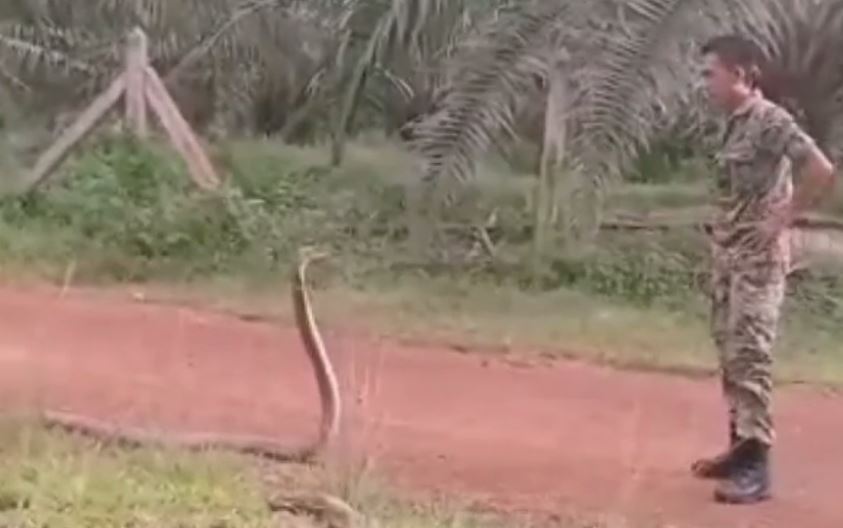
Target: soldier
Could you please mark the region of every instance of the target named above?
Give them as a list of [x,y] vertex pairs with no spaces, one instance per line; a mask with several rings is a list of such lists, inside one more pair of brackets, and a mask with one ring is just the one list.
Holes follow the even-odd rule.
[[751,40],[733,35],[715,37],[703,46],[704,78],[711,102],[728,116],[721,149],[717,157],[719,168],[717,179],[718,211],[710,231],[713,263],[711,305],[712,336],[719,355],[722,386],[729,413],[730,446],[725,452],[713,458],[697,460],[692,467],[695,476],[720,480],[714,494],[717,501],[728,503],[747,503],[765,500],[771,496],[768,453],[775,439],[771,407],[771,381],[772,354],[789,265],[788,230],[795,216],[813,204],[834,182],[832,164],[786,110],[764,96],[760,86],[764,55]]

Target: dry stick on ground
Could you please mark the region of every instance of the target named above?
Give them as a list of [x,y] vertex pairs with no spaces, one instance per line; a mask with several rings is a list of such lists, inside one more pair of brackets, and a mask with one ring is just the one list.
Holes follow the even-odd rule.
[[124,447],[167,446],[193,450],[224,449],[277,461],[290,461],[305,462],[321,454],[325,448],[336,436],[341,416],[341,404],[338,384],[334,368],[326,351],[314,317],[306,283],[306,270],[309,262],[325,256],[302,251],[293,279],[293,302],[297,325],[306,351],[314,369],[321,405],[321,422],[317,438],[309,443],[296,447],[284,445],[271,438],[248,436],[238,436],[215,432],[178,434],[158,434],[135,428],[125,428],[86,416],[51,410],[44,411],[40,417],[42,423],[48,427],[81,434],[106,443],[116,443]]
[[351,528],[362,525],[364,519],[361,514],[340,498],[324,493],[303,492],[305,493],[281,494],[271,497],[267,501],[270,509],[274,512],[287,512],[296,516],[309,515],[316,518],[330,528]]
[[[690,228],[706,229],[711,226],[709,221],[685,219],[675,219],[668,218],[660,220],[653,219],[631,220],[609,220],[601,223],[601,229],[621,231],[627,230],[632,231],[651,231]],[[820,230],[843,231],[843,220],[816,215],[803,215],[794,220],[793,227],[809,230]]]

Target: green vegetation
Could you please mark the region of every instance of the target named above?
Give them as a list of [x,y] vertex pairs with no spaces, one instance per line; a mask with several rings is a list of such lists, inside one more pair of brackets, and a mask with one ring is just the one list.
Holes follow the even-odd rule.
[[[331,264],[314,270],[320,314],[325,323],[366,325],[407,339],[421,336],[523,356],[534,349],[547,356],[586,358],[616,365],[704,372],[715,364],[707,332],[706,284],[707,256],[703,236],[691,227],[662,231],[604,231],[589,246],[553,246],[537,283],[526,270],[530,244],[527,185],[491,160],[481,169],[490,173],[472,190],[471,209],[458,204],[442,213],[453,220],[454,234],[442,242],[443,255],[420,261],[408,245],[406,190],[412,176],[407,156],[383,139],[350,145],[347,163],[339,169],[326,166],[324,149],[284,146],[270,141],[220,143],[214,153],[216,161],[230,176],[223,192],[211,195],[195,190],[178,159],[168,149],[155,145],[143,147],[124,137],[104,138],[66,164],[61,181],[46,193],[4,197],[0,203],[0,261],[9,279],[25,274],[78,284],[142,284],[168,298],[195,298],[239,311],[288,316],[282,292],[266,294],[266,284],[279,284],[300,246],[314,244],[332,251]],[[839,347],[842,287],[834,263],[827,269],[818,267],[794,277],[779,354],[781,379],[835,383],[843,381],[843,349]],[[685,184],[629,184],[607,197],[607,211],[657,210],[678,216],[700,204],[705,195],[698,177]],[[483,218],[495,210],[498,219],[487,231],[496,251],[494,258],[487,255],[471,234],[471,218]]]
[[[839,155],[843,73],[833,52],[843,46],[843,1],[691,0],[508,1],[442,0],[281,1],[177,0],[58,2],[19,0],[0,3],[0,272],[8,280],[31,278],[66,284],[127,285],[149,297],[195,301],[259,315],[288,316],[286,298],[276,291],[301,245],[318,245],[332,252],[331,262],[314,270],[319,316],[325,325],[368,325],[397,336],[445,340],[523,359],[572,356],[624,366],[700,371],[716,364],[707,333],[705,290],[708,270],[705,240],[693,226],[702,216],[710,179],[709,157],[719,132],[695,96],[697,44],[714,33],[753,27],[782,83],[778,96],[832,155]],[[29,432],[6,434],[0,454],[8,480],[0,486],[0,505],[22,525],[261,526],[276,522],[255,490],[257,477],[234,460],[151,453],[93,452],[56,437]],[[102,132],[62,166],[62,180],[43,192],[18,195],[24,168],[123,67],[125,35],[140,23],[149,36],[150,59],[187,120],[204,139],[226,182],[218,193],[201,193],[192,186],[181,162],[168,148]],[[832,246],[831,259],[794,275],[778,352],[780,379],[843,383],[841,252]],[[462,516],[393,507],[354,504],[372,510],[383,526],[485,526]],[[656,218],[682,224],[665,230],[628,230],[628,226]],[[829,201],[825,213],[843,216],[843,194]],[[117,474],[133,483],[129,489],[115,484]]]
[[[345,519],[356,517],[357,528],[384,526],[400,528],[526,528],[531,525],[528,519],[505,518],[491,513],[472,512],[456,503],[440,501],[420,505],[392,496],[369,474],[359,475],[346,482],[339,482],[327,469],[269,465],[259,466],[242,457],[218,452],[194,453],[154,449],[124,450],[100,445],[88,440],[43,430],[21,420],[4,420],[0,427],[0,468],[4,472],[0,487],[0,525],[24,528],[50,526],[165,528],[189,528],[352,527]],[[586,522],[572,519],[558,522],[559,528],[613,528],[598,521]],[[329,503],[320,497],[333,497]]]
[[224,456],[191,456],[149,451],[124,453],[108,448],[102,449],[17,423],[3,423],[0,447],[0,463],[4,476],[0,485],[0,522],[7,526],[185,526],[208,527],[222,524],[248,527],[268,526],[269,515],[255,483],[257,477],[241,463]]

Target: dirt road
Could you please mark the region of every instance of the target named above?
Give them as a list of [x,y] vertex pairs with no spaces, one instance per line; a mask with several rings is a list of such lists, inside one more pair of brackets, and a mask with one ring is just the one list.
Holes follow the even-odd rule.
[[[695,456],[719,448],[725,435],[716,383],[653,374],[620,372],[571,362],[529,369],[428,347],[400,345],[360,335],[327,333],[327,341],[345,372],[357,372],[361,407],[370,421],[354,438],[365,441],[379,469],[405,490],[457,494],[502,508],[548,512],[580,509],[609,512],[681,528],[838,528],[843,525],[843,507],[837,487],[843,485],[843,399],[798,387],[777,392],[779,444],[776,454],[776,499],[762,506],[724,507],[711,502],[711,484],[690,479],[688,465]],[[115,298],[73,293],[61,299],[53,291],[23,291],[0,289],[0,399],[7,410],[44,404],[138,425],[187,429],[226,428],[240,432],[267,433],[295,440],[315,431],[316,391],[295,330],[182,308],[136,304]],[[362,383],[367,371],[373,383]]]

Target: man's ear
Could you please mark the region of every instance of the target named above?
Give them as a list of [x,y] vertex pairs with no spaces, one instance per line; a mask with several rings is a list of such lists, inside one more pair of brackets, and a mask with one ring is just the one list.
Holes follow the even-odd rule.
[[736,76],[738,80],[748,84],[749,82],[748,72],[740,65],[735,65],[730,68],[730,71]]

